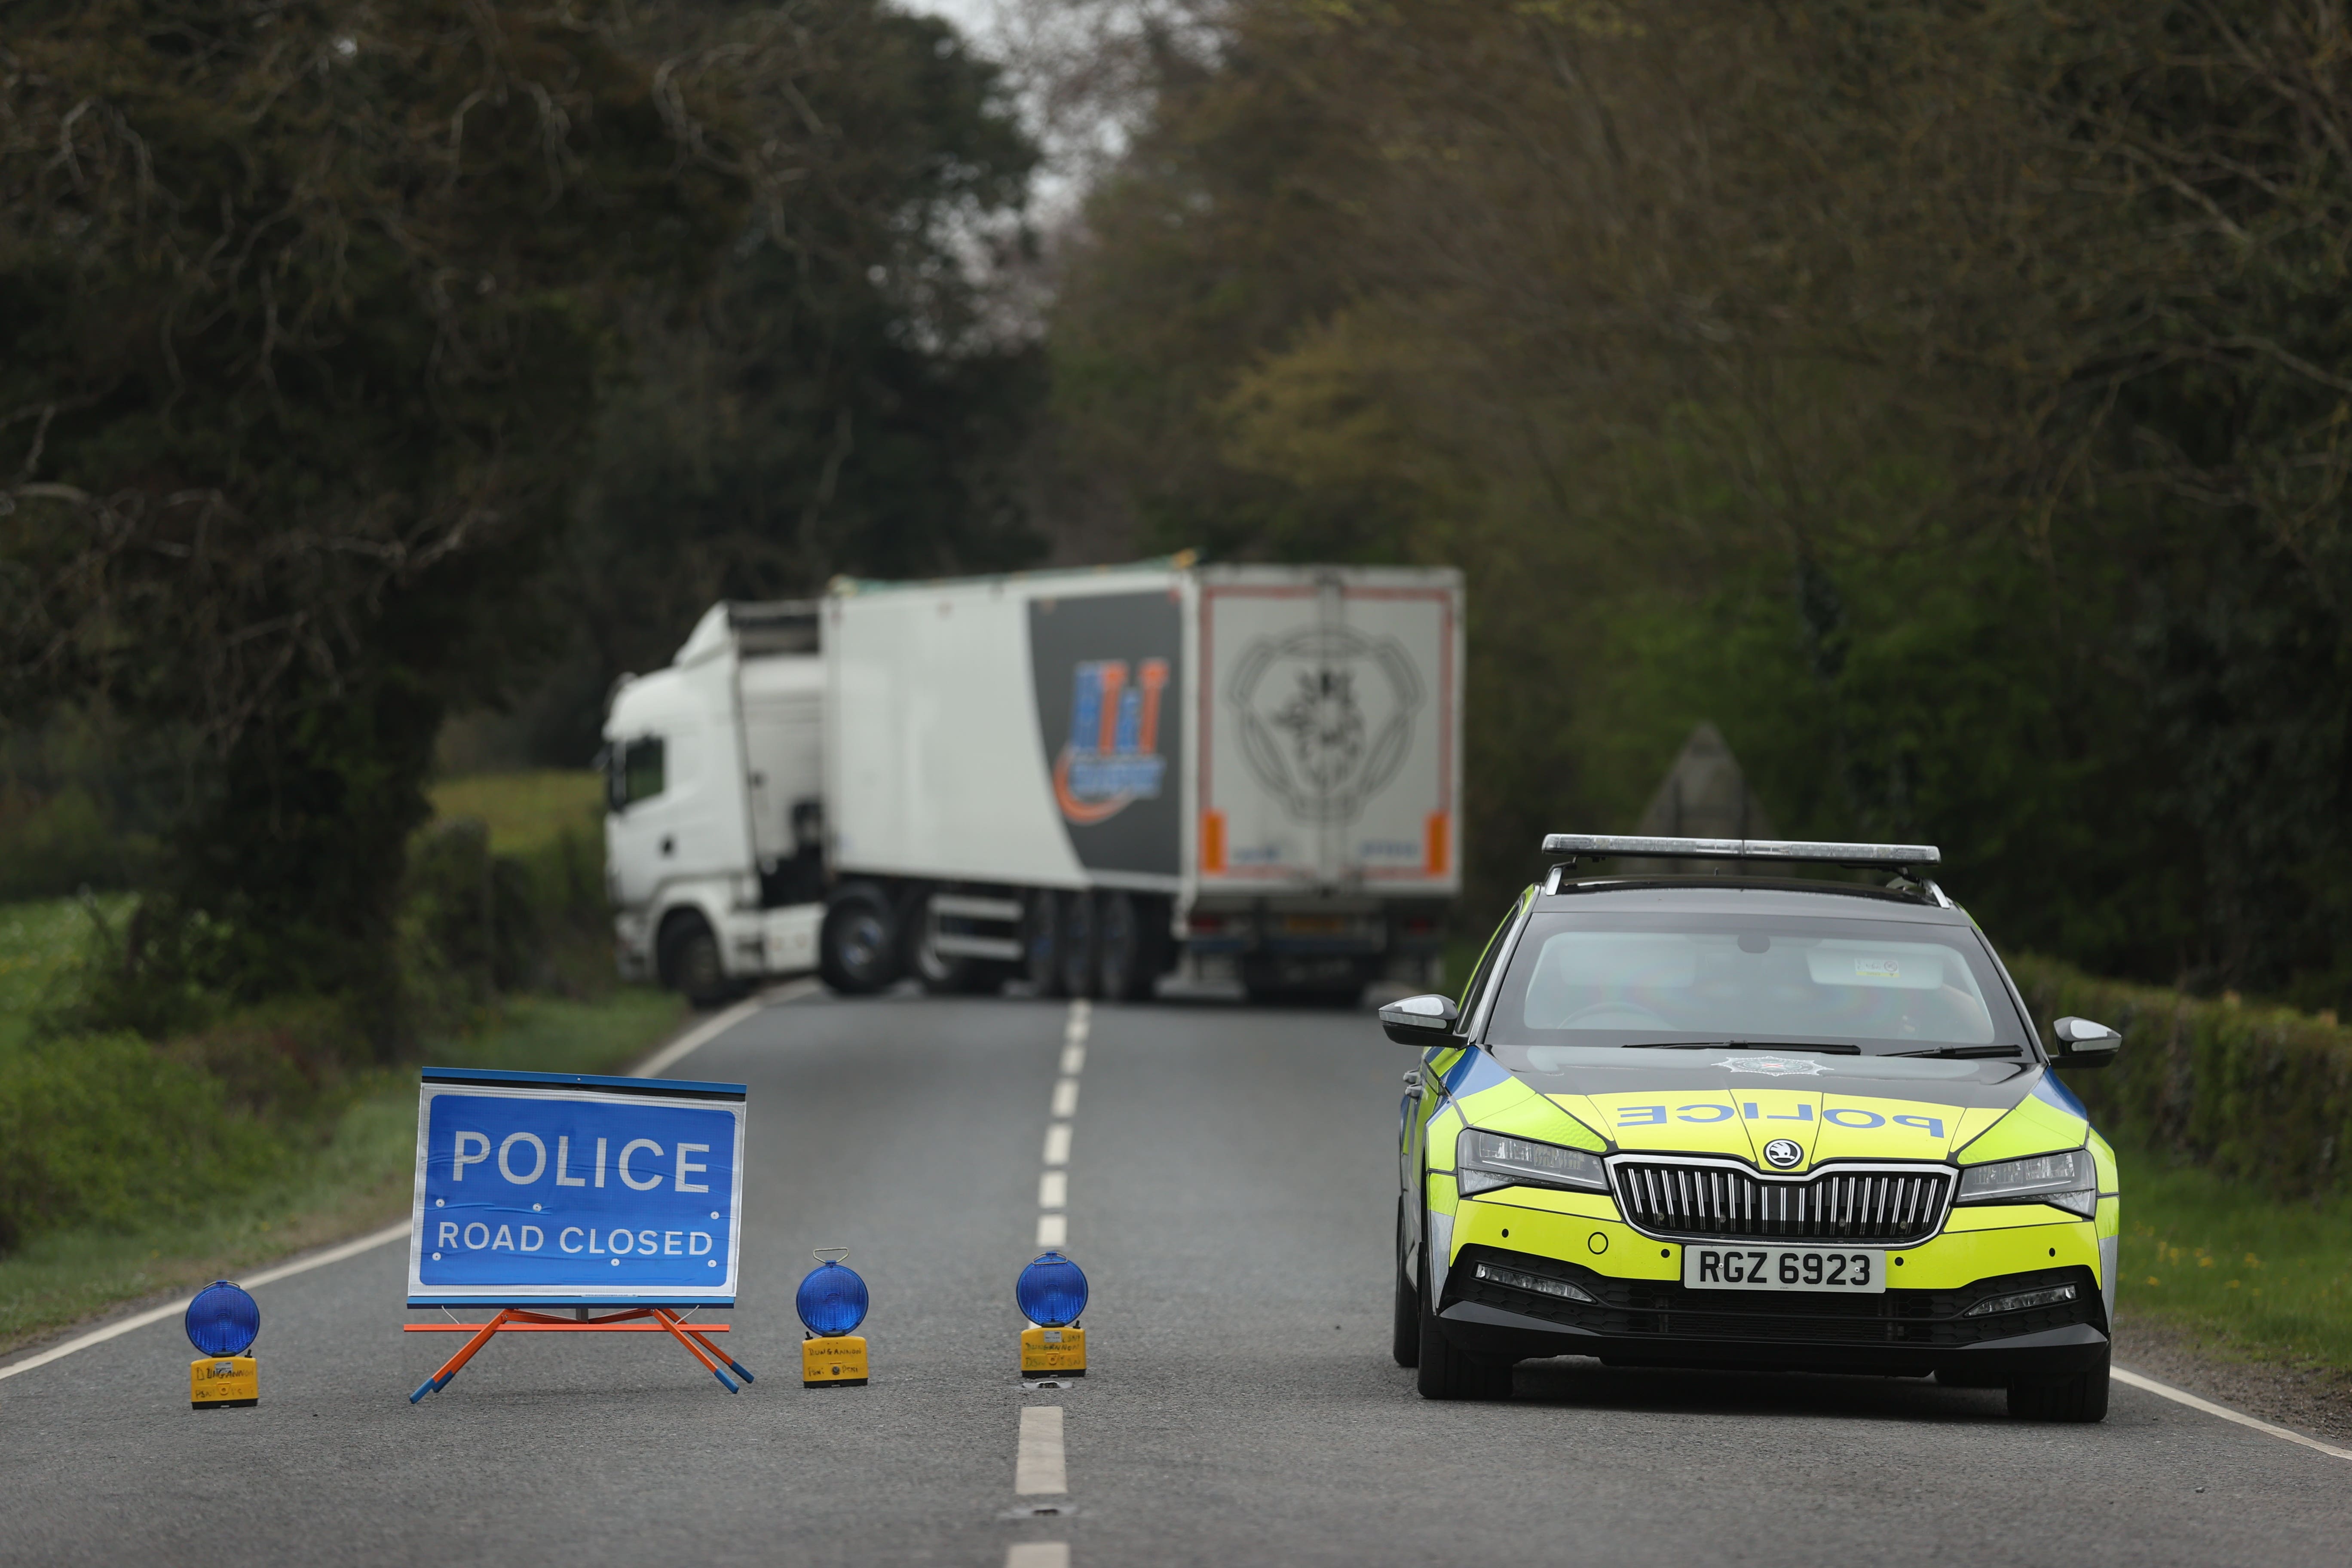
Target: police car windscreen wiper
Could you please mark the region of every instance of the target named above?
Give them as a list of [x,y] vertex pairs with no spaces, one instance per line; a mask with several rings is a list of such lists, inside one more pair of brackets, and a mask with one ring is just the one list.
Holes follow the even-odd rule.
[[2023,1054],[2020,1047],[2012,1045],[1945,1047],[1929,1049],[1890,1053],[1897,1056],[1916,1058],[2018,1058]]
[[1862,1055],[1859,1046],[1845,1043],[1794,1044],[1734,1039],[1720,1040],[1630,1042],[1621,1048],[1700,1049],[1747,1047],[1843,1055]]

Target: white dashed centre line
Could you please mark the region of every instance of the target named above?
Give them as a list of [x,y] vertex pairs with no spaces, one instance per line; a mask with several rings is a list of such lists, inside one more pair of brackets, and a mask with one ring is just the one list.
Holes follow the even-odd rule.
[[1024,1496],[1066,1495],[1067,1489],[1065,1457],[1063,1408],[1057,1405],[1032,1405],[1022,1410],[1015,1482],[1016,1494]]
[[[1070,1004],[1057,1079],[1053,1090],[1038,1189],[1039,1213],[1034,1241],[1040,1249],[1060,1250],[1067,1245],[1068,1163],[1079,1074],[1084,1068],[1091,1020],[1091,1003],[1082,998]],[[1015,1494],[1027,1497],[1067,1495],[1063,1409],[1060,1405],[1035,1405],[1022,1409],[1016,1464]],[[1070,1568],[1069,1545],[1063,1542],[1027,1542],[1009,1545],[1005,1568]]]

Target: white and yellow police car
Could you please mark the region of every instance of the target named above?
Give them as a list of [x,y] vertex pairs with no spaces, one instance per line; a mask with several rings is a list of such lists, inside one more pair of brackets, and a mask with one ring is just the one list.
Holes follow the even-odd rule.
[[[2088,1020],[2059,1018],[2047,1044],[1990,943],[1927,874],[1941,860],[1934,847],[1552,836],[1546,853],[1569,857],[1514,905],[1459,998],[1412,996],[1381,1010],[1390,1038],[1425,1047],[1402,1106],[1394,1356],[1432,1399],[1506,1398],[1516,1360],[1579,1353],[1612,1365],[1788,1369],[1901,1375],[2005,1391],[2014,1416],[2097,1422],[2106,1410],[2118,1215],[2115,1156],[2057,1074],[2111,1062],[2121,1037]],[[1734,875],[1578,876],[1579,862],[1805,862],[1892,871],[1886,885]]]

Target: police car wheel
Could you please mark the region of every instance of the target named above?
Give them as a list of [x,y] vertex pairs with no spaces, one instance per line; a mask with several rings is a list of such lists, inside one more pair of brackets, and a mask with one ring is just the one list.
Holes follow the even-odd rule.
[[1392,1328],[1392,1357],[1397,1365],[1407,1368],[1418,1366],[1420,1355],[1419,1292],[1401,1256],[1395,1269],[1394,1300]]
[[2018,1419],[2055,1422],[2093,1423],[2103,1421],[2108,1410],[2111,1352],[2103,1348],[2094,1364],[2078,1373],[2017,1380],[2008,1384],[2007,1400],[2009,1414]]
[[1471,1357],[1455,1347],[1446,1336],[1436,1317],[1428,1289],[1426,1248],[1424,1245],[1421,1289],[1416,1291],[1418,1340],[1417,1390],[1428,1400],[1507,1401],[1512,1394],[1512,1363]]

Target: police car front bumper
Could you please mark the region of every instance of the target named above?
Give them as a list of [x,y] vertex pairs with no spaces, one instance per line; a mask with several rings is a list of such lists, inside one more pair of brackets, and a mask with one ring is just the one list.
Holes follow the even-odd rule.
[[[1998,1385],[2013,1378],[2059,1374],[2096,1364],[2109,1342],[2103,1303],[2092,1270],[2077,1266],[1993,1276],[1951,1290],[1888,1289],[1881,1294],[1832,1296],[1689,1289],[1674,1280],[1618,1279],[1562,1260],[1482,1246],[1467,1246],[1453,1261],[1437,1316],[1446,1336],[1473,1357],[1511,1361],[1575,1354],[1622,1365],[1688,1366],[1926,1375],[1964,1384]],[[1969,1310],[2006,1296],[2062,1284],[2076,1286],[2072,1300],[2022,1311],[1973,1314]],[[1565,1282],[1591,1299],[1584,1301],[1481,1276],[1482,1260],[1506,1277]]]

